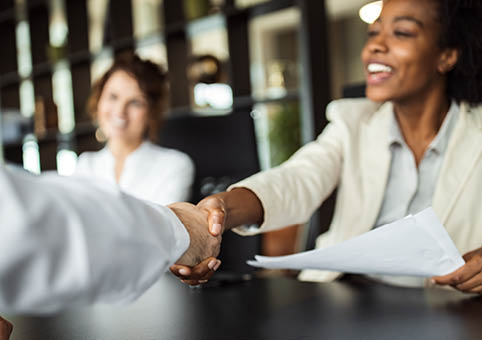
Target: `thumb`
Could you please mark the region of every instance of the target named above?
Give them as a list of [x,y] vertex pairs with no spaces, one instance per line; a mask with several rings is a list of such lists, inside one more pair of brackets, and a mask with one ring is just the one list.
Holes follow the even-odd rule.
[[208,217],[209,231],[213,236],[217,236],[221,235],[224,230],[225,213],[224,212],[221,208],[211,208],[209,209],[208,210]]

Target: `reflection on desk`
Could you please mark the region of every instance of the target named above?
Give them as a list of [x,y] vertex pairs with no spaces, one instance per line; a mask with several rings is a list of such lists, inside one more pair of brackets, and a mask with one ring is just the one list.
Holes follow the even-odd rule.
[[266,278],[208,288],[191,288],[180,283],[171,275],[164,277],[134,304],[127,306],[100,306],[71,309],[50,317],[7,317],[15,324],[12,340],[52,339],[59,340],[124,340],[131,339],[142,340],[167,339],[172,340],[277,339],[438,339],[482,339],[482,297],[465,295],[459,292],[440,289],[412,289],[387,286],[354,276],[334,283],[307,283],[285,278]]

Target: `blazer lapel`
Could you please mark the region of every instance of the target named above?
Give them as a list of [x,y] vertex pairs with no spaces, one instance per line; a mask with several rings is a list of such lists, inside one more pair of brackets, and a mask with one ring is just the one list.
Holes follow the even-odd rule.
[[469,176],[482,155],[482,131],[480,125],[481,112],[470,112],[466,104],[462,104],[460,110],[459,117],[448,147],[439,177],[433,199],[433,207],[437,214],[444,225],[449,215]]
[[391,156],[388,139],[390,115],[393,113],[392,103],[385,103],[371,118],[363,123],[361,129],[360,147],[361,180],[362,180],[364,212],[364,222],[359,224],[364,227],[366,231],[370,230],[374,225],[382,204],[390,168]]

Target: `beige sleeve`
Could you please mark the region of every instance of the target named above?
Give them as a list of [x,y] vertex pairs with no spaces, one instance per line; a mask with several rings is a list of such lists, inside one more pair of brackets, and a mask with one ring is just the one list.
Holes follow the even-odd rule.
[[254,175],[231,186],[228,190],[241,187],[247,188],[256,194],[262,204],[264,211],[264,223],[258,228],[239,227],[232,230],[243,235],[251,235],[281,228],[289,225],[303,223],[310,219],[312,214],[330,194],[337,185],[340,178],[343,160],[343,146],[347,130],[342,120],[334,119],[324,130],[315,141],[307,144],[297,151],[288,161],[277,167]]

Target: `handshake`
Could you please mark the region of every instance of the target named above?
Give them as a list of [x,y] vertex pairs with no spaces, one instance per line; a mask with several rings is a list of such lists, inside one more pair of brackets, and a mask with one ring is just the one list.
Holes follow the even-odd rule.
[[220,266],[221,261],[216,258],[220,251],[222,236],[221,236],[224,229],[224,212],[222,201],[216,198],[209,198],[196,205],[188,203],[180,202],[169,205],[169,207],[177,216],[184,225],[190,236],[190,243],[189,248],[185,252],[170,269],[172,273],[180,278],[182,282],[192,285],[196,285],[207,282],[208,280]]
[[178,277],[185,283],[195,285],[206,282],[218,268],[221,262],[215,258],[219,253],[222,233],[234,227],[245,224],[262,224],[264,213],[262,205],[257,196],[247,188],[235,188],[231,191],[216,194],[203,199],[196,205],[185,203],[176,203],[169,206],[179,218],[189,232],[191,241],[189,248],[177,262],[170,268],[172,273]]

